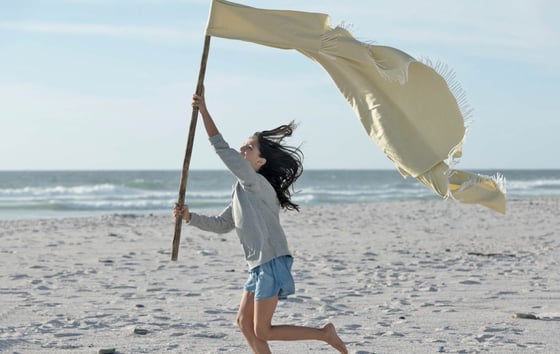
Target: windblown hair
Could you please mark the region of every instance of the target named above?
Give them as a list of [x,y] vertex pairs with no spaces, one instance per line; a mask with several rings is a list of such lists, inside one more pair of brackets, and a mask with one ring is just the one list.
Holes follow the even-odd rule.
[[281,144],[285,138],[291,136],[296,126],[293,121],[286,125],[282,125],[274,129],[255,133],[254,135],[258,140],[259,148],[261,157],[266,158],[266,163],[257,172],[265,177],[275,190],[279,201],[282,208],[289,210],[295,210],[299,211],[299,205],[291,201],[291,197],[294,183],[301,175],[303,171],[303,154],[299,147],[292,147]]

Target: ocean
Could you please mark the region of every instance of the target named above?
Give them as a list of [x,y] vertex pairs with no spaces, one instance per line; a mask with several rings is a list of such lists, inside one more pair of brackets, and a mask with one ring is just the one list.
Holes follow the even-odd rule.
[[[171,213],[178,194],[180,171],[0,171],[0,220],[54,218],[92,216],[112,214],[142,214]],[[413,178],[404,179],[394,170],[306,170],[295,186],[294,201],[302,207],[338,203],[368,203],[396,201],[441,199]],[[234,177],[227,171],[206,171],[194,170],[189,173],[186,200],[192,210],[201,211],[219,211],[229,203]],[[552,198],[560,199],[560,170],[499,170],[506,177],[507,199]],[[496,171],[468,170],[477,173],[491,176]]]

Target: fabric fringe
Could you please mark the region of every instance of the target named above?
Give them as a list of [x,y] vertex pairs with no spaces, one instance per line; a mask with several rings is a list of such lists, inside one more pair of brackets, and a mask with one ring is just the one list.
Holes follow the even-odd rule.
[[[506,180],[505,176],[497,172],[496,175],[492,176],[477,174],[472,178],[466,182],[462,183],[457,193],[462,191],[474,185],[485,182],[491,180],[494,184],[499,192],[505,195],[507,194],[506,185]],[[448,190],[443,199],[449,199],[459,201],[453,194],[448,185]],[[455,172],[455,170],[448,169],[445,173],[449,179],[451,178]]]
[[354,24],[343,21],[337,26],[337,27],[345,30],[351,34],[353,38],[357,38],[353,35],[354,29]]
[[[462,155],[462,149],[466,139],[467,133],[473,121],[473,109],[468,102],[466,93],[456,76],[456,72],[445,63],[439,60],[435,62],[426,57],[422,57],[418,61],[434,69],[446,82],[452,94],[455,98],[460,112],[463,118],[465,130],[465,133],[461,141],[454,147],[449,152],[447,160],[449,166],[446,172],[446,175],[449,179],[453,175],[455,167],[459,162]],[[448,185],[448,190],[445,197],[447,199],[455,199],[452,194]],[[481,180],[477,180],[474,184],[479,183]]]
[[506,180],[505,176],[499,173],[496,173],[496,175],[491,177],[499,191],[505,195],[507,194],[506,184]]
[[418,61],[434,69],[439,75],[443,77],[456,100],[460,111],[465,123],[465,129],[468,129],[472,123],[473,119],[473,113],[474,109],[469,104],[466,93],[456,76],[456,72],[445,63],[439,60],[434,63],[432,60],[426,57],[421,57]]

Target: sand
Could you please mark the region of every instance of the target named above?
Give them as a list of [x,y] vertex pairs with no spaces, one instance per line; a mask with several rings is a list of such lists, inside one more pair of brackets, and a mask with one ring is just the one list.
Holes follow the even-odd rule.
[[[551,353],[560,351],[560,200],[509,200],[507,216],[503,216],[481,207],[441,201],[338,205],[304,208],[301,213],[283,213],[282,217],[294,257],[295,295],[280,303],[275,318],[275,323],[321,326],[332,320],[351,353]],[[119,353],[250,353],[235,323],[237,309],[247,271],[236,234],[214,235],[184,225],[178,262],[170,261],[174,222],[170,211],[169,215],[136,216],[132,215],[0,222],[0,353],[98,353],[100,349],[115,349]],[[334,353],[333,349],[321,342],[270,342],[273,353]],[[530,315],[537,319],[514,317],[515,313]]]

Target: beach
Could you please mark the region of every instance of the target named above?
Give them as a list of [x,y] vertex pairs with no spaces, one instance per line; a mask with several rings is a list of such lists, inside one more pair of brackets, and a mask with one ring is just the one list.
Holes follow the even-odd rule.
[[[509,200],[505,216],[482,207],[441,200],[325,205],[302,208],[301,212],[282,213],[281,217],[294,258],[295,294],[279,304],[273,323],[320,326],[332,321],[351,353],[552,353],[560,351],[560,244],[560,199]],[[148,215],[125,214],[75,218],[0,221],[0,353],[97,353],[103,349],[114,349],[119,353],[250,353],[235,323],[236,315],[247,270],[240,245],[235,233],[215,235],[184,224],[178,262],[170,261],[174,222],[170,209],[169,215],[156,214]],[[270,342],[273,353],[335,353],[333,349],[321,342]]]

